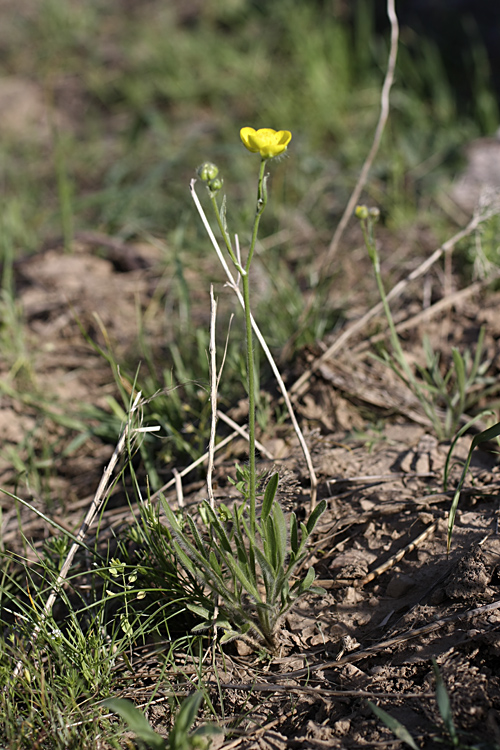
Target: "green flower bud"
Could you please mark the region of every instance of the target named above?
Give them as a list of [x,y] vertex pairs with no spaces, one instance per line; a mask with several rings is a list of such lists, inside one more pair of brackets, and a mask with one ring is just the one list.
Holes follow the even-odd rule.
[[205,162],[199,167],[197,171],[198,175],[202,181],[207,182],[214,180],[217,176],[219,172],[218,167],[214,164],[210,162]]
[[216,193],[222,188],[223,184],[223,179],[217,177],[214,179],[210,179],[208,182],[208,187],[212,193]]
[[363,205],[358,205],[355,210],[355,215],[357,219],[363,220],[367,219],[369,215],[369,212],[367,206]]
[[369,209],[369,213],[370,217],[371,218],[375,221],[379,221],[378,220],[380,216],[380,209],[377,207],[373,207]]

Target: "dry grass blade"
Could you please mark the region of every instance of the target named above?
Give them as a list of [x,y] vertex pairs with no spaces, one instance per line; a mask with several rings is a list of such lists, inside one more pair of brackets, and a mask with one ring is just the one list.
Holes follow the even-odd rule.
[[360,588],[373,580],[378,576],[384,573],[400,561],[406,554],[411,552],[420,544],[428,538],[436,529],[436,524],[432,523],[417,537],[402,549],[400,550],[384,563],[378,566],[361,580],[354,581],[352,585],[357,588]]

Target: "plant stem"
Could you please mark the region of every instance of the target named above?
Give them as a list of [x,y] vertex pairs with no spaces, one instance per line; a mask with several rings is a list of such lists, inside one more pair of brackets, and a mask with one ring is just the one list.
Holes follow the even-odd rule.
[[257,240],[260,219],[267,203],[267,192],[265,170],[267,159],[261,160],[258,182],[257,201],[250,246],[244,269],[234,254],[229,236],[218,205],[215,194],[211,194],[211,200],[217,222],[230,257],[242,278],[246,336],[247,362],[247,383],[249,406],[248,428],[249,436],[249,482],[248,491],[250,524],[251,534],[255,535],[256,525],[256,470],[255,447],[255,373],[253,353],[253,341],[249,277],[249,271]]
[[245,267],[245,270],[248,272],[253,256],[257,238],[260,219],[267,203],[267,192],[265,170],[267,160],[263,159],[261,161],[258,183],[258,190],[256,211],[252,233],[251,243]]
[[389,327],[391,344],[397,361],[407,379],[408,383],[420,402],[425,413],[430,420],[439,438],[441,438],[442,429],[439,420],[424,395],[407,361],[399,340],[383,283],[380,268],[380,262],[378,253],[373,235],[373,223],[369,220],[363,220],[361,223],[365,242],[374,270],[377,285],[384,311]]
[[249,487],[250,519],[250,527],[252,535],[255,535],[256,519],[256,475],[255,452],[255,380],[253,350],[253,341],[251,319],[249,277],[246,272],[242,277],[246,334],[247,360],[247,381],[249,410],[248,421],[249,443]]
[[249,434],[249,486],[250,524],[251,534],[255,535],[256,521],[256,474],[255,451],[255,378],[253,348],[253,338],[251,316],[249,278],[248,274],[256,243],[260,218],[267,202],[267,192],[265,182],[265,172],[266,160],[262,159],[260,167],[258,187],[257,203],[250,248],[242,277],[246,333],[247,359],[247,377],[249,408],[248,428]]
[[244,275],[244,271],[241,267],[234,253],[228,233],[226,229],[222,220],[219,208],[217,202],[215,194],[210,194],[211,201],[219,228],[221,232],[225,244],[232,261],[240,275]]

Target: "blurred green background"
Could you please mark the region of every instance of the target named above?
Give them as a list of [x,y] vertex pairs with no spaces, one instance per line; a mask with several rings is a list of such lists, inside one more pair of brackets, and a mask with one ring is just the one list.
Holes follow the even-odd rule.
[[[378,115],[380,90],[387,61],[388,37],[374,27],[385,3],[360,0],[356,3],[279,0],[269,3],[246,0],[105,0],[21,0],[3,3],[0,12],[0,185],[4,231],[10,232],[17,251],[38,249],[50,238],[88,227],[130,238],[149,232],[188,247],[197,240],[187,185],[197,165],[206,158],[219,162],[242,219],[252,210],[253,176],[238,137],[239,127],[248,125],[291,129],[293,136],[289,161],[275,173],[274,212],[267,215],[268,230],[277,228],[280,201],[290,207],[306,202],[308,219],[319,229],[332,231],[369,147]],[[458,147],[471,138],[493,133],[498,126],[498,105],[490,82],[487,56],[479,35],[471,30],[469,49],[461,48],[473,85],[464,93],[446,70],[438,42],[403,28],[390,122],[374,172],[373,195],[395,222],[412,219],[423,195],[427,201],[442,172],[453,172]]]

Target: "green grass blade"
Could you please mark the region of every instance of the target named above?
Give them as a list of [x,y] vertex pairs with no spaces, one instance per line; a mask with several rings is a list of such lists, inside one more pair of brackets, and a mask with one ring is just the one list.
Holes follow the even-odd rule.
[[500,436],[500,421],[498,423],[476,435],[472,441],[464,467],[456,490],[452,502],[448,519],[448,527],[447,550],[449,552],[451,545],[451,539],[457,510],[461,492],[470,464],[474,448],[484,442],[495,439]]
[[377,717],[385,724],[396,737],[414,750],[419,750],[419,749],[406,727],[393,717],[371,701],[368,699],[368,704]]
[[459,438],[468,431],[471,426],[478,421],[486,416],[494,414],[490,409],[482,412],[471,419],[457,432],[450,445],[449,451],[448,451],[444,467],[443,485],[445,492],[447,489],[450,461],[455,446]]
[[458,745],[459,740],[453,719],[451,706],[448,693],[444,684],[442,677],[435,659],[432,659],[433,669],[436,682],[436,700],[441,717],[454,747]]

